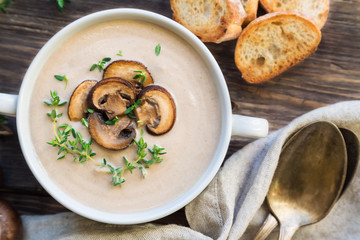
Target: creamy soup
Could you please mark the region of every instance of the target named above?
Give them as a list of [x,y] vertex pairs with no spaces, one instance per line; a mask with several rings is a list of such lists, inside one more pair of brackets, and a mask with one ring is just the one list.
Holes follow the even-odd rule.
[[[129,20],[119,20],[96,25],[82,31],[70,38],[57,49],[44,66],[34,88],[30,116],[32,137],[38,158],[53,181],[65,192],[83,204],[105,212],[118,213],[135,212],[154,208],[173,200],[195,184],[209,165],[219,140],[221,123],[221,112],[218,94],[209,71],[196,51],[182,39],[167,30],[152,24]],[[62,100],[69,100],[73,91],[79,83],[88,79],[101,80],[102,74],[97,69],[89,71],[90,67],[105,57],[110,57],[114,60],[123,59],[140,61],[148,68],[152,75],[155,83],[164,87],[171,93],[175,101],[177,116],[174,126],[170,132],[160,136],[153,136],[144,131],[143,137],[150,148],[155,144],[165,148],[166,154],[162,163],[153,164],[147,171],[146,178],[143,178],[139,170],[134,170],[132,174],[128,171],[124,175],[126,182],[119,187],[111,185],[111,175],[97,171],[98,167],[91,161],[81,164],[74,162],[70,153],[65,159],[57,160],[58,149],[46,144],[54,138],[52,120],[45,114],[52,110],[42,102],[50,98],[49,90],[56,90]],[[95,159],[100,161],[104,158],[114,166],[123,166],[123,155],[131,161],[136,159],[136,148],[134,144],[122,151],[109,151],[93,142],[92,149],[96,154]],[[71,122],[67,115],[67,105],[56,110],[63,113],[57,124],[68,123],[82,133],[86,140],[90,137],[86,127],[77,122]],[[54,78],[54,74],[68,76],[68,86]],[[162,46],[159,57],[155,55],[155,47],[158,43]],[[137,129],[137,140],[140,136],[140,129]],[[124,56],[116,55],[120,50]]]

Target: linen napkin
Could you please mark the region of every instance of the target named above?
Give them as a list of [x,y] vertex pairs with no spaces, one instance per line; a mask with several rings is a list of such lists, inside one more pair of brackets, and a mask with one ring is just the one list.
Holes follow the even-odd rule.
[[[339,127],[349,129],[359,136],[360,132],[360,101],[349,101],[331,105],[314,110],[295,119],[285,127],[271,134],[265,138],[257,140],[249,144],[231,156],[205,190],[185,208],[187,218],[190,228],[174,225],[164,225],[146,224],[127,226],[123,226],[99,223],[84,218],[72,213],[63,213],[54,215],[38,216],[22,216],[24,231],[24,239],[38,240],[47,239],[60,240],[95,239],[99,240],[122,239],[217,239],[227,239],[231,240],[238,239],[252,239],[260,227],[269,212],[264,201],[277,165],[282,146],[288,137],[302,127],[312,122],[322,120],[331,121]],[[328,215],[318,223],[300,228],[292,239],[360,239],[360,176],[357,169],[353,180]],[[277,239],[278,235],[277,227],[268,239]]]

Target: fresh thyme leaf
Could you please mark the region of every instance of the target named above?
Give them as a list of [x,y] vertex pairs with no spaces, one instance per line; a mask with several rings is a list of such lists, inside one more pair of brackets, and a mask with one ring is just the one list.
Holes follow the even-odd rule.
[[123,56],[123,55],[122,51],[119,50],[117,54],[119,56]]
[[131,106],[124,111],[124,114],[128,114],[134,109],[133,105]]
[[58,106],[62,106],[66,104],[68,102],[66,101],[63,102],[58,104]]
[[97,64],[93,64],[90,69],[90,71],[93,71],[97,66]]
[[12,0],[3,0],[5,1],[1,1],[0,4],[0,9],[3,13],[7,13],[6,7],[11,3],[12,3]]
[[161,46],[160,44],[156,45],[155,50],[156,57],[157,55],[158,57],[161,51]]
[[107,161],[104,157],[103,160],[103,162],[101,166],[102,168],[107,166]]
[[96,68],[98,68],[99,72],[100,72],[104,69],[104,65],[108,62],[112,60],[111,59],[110,57],[106,57],[104,58],[100,61],[99,62],[92,65],[90,69],[90,71],[92,71]]
[[115,118],[111,120],[106,121],[105,124],[110,125],[115,125],[119,120],[119,119],[116,115]]
[[72,1],[68,0],[56,0],[58,9],[61,13],[62,12],[65,4],[65,2],[69,3]]
[[84,126],[88,128],[88,120],[87,120],[83,118],[82,117],[81,122]]
[[142,101],[143,100],[139,99],[138,100],[134,102],[134,104],[127,108],[124,112],[125,115],[127,115],[131,118],[135,119],[136,117],[134,113],[133,114],[133,110],[139,106],[140,104],[141,106]]
[[94,113],[94,110],[92,109],[88,109],[89,114],[90,113]]
[[62,81],[64,80],[64,76],[56,75],[53,76],[57,79],[57,80]]
[[142,71],[138,70],[133,72],[138,73],[132,78],[135,79],[142,83],[143,84],[144,84],[146,77],[145,78],[145,73]]

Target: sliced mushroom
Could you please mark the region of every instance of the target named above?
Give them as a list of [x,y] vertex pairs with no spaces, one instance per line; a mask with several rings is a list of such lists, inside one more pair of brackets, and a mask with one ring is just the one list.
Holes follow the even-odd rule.
[[[103,78],[115,77],[119,77],[124,79],[132,83],[137,92],[140,92],[142,88],[149,85],[153,83],[153,79],[150,73],[146,67],[141,63],[136,61],[123,60],[119,60],[113,62],[105,68],[103,75]],[[144,74],[145,78],[143,84],[142,81],[143,81],[142,77],[140,77],[135,79],[133,78],[137,75],[139,76],[140,71]]]
[[85,80],[77,86],[72,95],[69,102],[68,111],[68,115],[70,120],[73,121],[79,121],[83,118],[85,118],[89,108],[89,105],[87,99],[92,87],[98,82],[94,80]]
[[155,135],[160,135],[168,132],[173,126],[175,122],[176,116],[176,107],[173,99],[170,93],[164,88],[160,86],[156,85],[150,85],[146,87],[139,93],[138,98],[142,100],[140,106],[135,109],[134,111],[140,126],[146,124],[147,130],[151,133]]
[[112,150],[119,150],[124,149],[130,145],[133,141],[136,136],[136,132],[134,128],[131,124],[131,119],[126,115],[119,117],[119,121],[115,124],[111,125],[105,123],[105,119],[102,117],[100,113],[94,113],[89,115],[88,122],[89,128],[89,132],[91,136],[97,143],[105,148]]
[[113,77],[99,81],[92,89],[90,93],[89,99],[90,103],[96,110],[105,112],[109,119],[112,120],[117,116],[122,115],[127,108],[132,104],[136,97],[134,89],[130,83],[122,78]]

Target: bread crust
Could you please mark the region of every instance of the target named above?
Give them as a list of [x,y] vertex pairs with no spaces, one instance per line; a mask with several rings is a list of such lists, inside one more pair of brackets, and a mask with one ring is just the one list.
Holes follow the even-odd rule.
[[328,16],[329,8],[329,0],[294,0],[283,3],[283,0],[260,0],[260,3],[265,10],[270,13],[272,12],[285,11],[296,11],[306,15],[314,21],[320,29],[323,27],[326,22]]
[[[317,47],[321,40],[321,34],[320,30],[314,22],[303,14],[291,11],[269,13],[258,18],[251,22],[242,32],[237,42],[234,56],[236,65],[241,72],[243,77],[247,82],[255,84],[262,83],[275,77],[312,54],[316,51]],[[302,24],[305,31],[286,32],[283,28],[286,24],[296,22],[295,26]],[[275,29],[279,36],[273,34],[270,36],[259,36],[262,32],[271,31],[269,27]],[[302,42],[296,34],[309,34],[309,41]],[[249,49],[255,49],[252,56],[248,57]]]
[[[204,42],[213,42],[218,43],[238,38],[242,30],[242,24],[246,16],[246,14],[240,0],[211,0],[206,2],[207,4],[211,3],[212,7],[207,13],[204,7],[205,1],[199,0],[200,1],[182,0],[170,0],[171,6],[173,13],[173,19],[187,28],[196,35]],[[191,14],[186,17],[183,13],[185,6]],[[223,14],[219,16],[216,14],[219,9],[223,9]],[[190,22],[195,20],[196,24],[190,24]],[[211,15],[207,16],[210,11]],[[196,4],[196,7],[192,6]]]
[[243,26],[246,25],[255,19],[256,19],[257,15],[258,6],[259,2],[259,0],[241,0],[242,4],[247,15],[243,23]]

